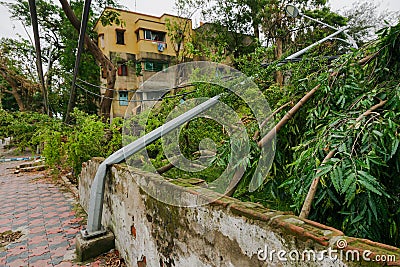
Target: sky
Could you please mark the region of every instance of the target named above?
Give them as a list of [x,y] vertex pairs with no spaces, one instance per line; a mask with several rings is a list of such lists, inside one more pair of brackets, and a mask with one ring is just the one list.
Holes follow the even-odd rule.
[[[159,16],[164,13],[168,13],[175,14],[174,5],[174,0],[120,0],[121,4],[127,7],[128,10]],[[0,5],[0,16],[1,20],[0,27],[0,37],[15,37],[18,33],[26,37],[26,34],[20,22],[16,21],[11,21],[9,17],[9,13],[5,7]],[[353,3],[358,0],[328,0],[329,5],[331,6],[334,11],[336,11],[346,7],[351,7]],[[382,10],[400,11],[400,0],[380,0]],[[199,24],[199,19],[195,19],[193,24],[195,25]],[[15,0],[2,0],[9,3]]]

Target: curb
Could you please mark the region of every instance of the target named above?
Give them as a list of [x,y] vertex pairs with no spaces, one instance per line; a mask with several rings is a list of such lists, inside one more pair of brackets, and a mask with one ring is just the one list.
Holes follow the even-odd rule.
[[79,194],[78,190],[69,180],[66,176],[61,176],[61,179],[65,187],[73,194],[75,199],[79,200]]

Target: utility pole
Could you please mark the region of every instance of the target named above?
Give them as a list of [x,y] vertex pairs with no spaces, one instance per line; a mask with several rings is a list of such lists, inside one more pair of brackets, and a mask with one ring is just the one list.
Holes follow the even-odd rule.
[[77,53],[76,58],[72,83],[71,88],[69,101],[65,118],[65,122],[69,124],[70,118],[70,114],[73,110],[75,106],[76,98],[76,81],[78,74],[80,61],[84,43],[85,36],[89,14],[91,2],[91,0],[85,0],[84,6],[84,10],[82,14],[82,18],[81,22],[79,38],[78,43],[78,49]]
[[50,116],[50,113],[48,101],[48,95],[44,80],[43,68],[41,54],[40,40],[38,27],[37,12],[35,0],[29,0],[29,5],[31,16],[31,21],[33,29],[34,37],[36,52],[36,61],[37,69],[40,81],[43,97],[43,102],[45,113]]

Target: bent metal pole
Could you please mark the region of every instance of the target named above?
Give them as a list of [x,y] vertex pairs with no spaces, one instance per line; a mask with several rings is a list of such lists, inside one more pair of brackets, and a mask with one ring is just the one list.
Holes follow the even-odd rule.
[[348,29],[350,27],[344,27],[340,29],[328,36],[318,41],[303,49],[285,58],[287,60],[294,59],[302,55],[312,48],[334,37],[338,35]]
[[119,163],[143,149],[148,145],[194,118],[198,115],[207,110],[219,102],[220,94],[206,101],[163,125],[126,146],[111,155],[102,163],[100,165],[97,171],[91,188],[89,205],[87,229],[81,230],[82,237],[85,239],[89,239],[106,233],[101,224],[105,182],[107,169],[110,165]]

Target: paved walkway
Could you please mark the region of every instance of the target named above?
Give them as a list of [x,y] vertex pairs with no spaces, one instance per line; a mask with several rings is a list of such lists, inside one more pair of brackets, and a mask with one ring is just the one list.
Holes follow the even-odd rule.
[[[75,257],[75,236],[82,226],[78,223],[83,219],[75,217],[74,205],[75,201],[70,193],[64,192],[56,185],[50,181],[43,178],[43,173],[29,173],[15,174],[13,169],[22,162],[11,162],[9,163],[0,163],[0,234],[9,231],[21,231],[23,235],[21,238],[11,243],[4,248],[0,247],[0,266],[33,266],[37,267],[52,266],[73,266],[73,260]],[[98,265],[97,262],[90,264],[92,266]]]

